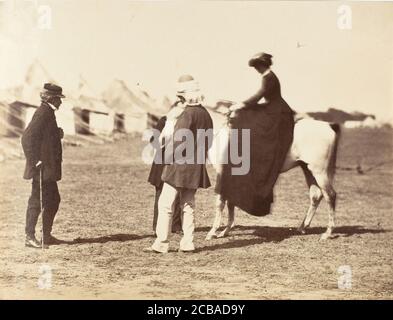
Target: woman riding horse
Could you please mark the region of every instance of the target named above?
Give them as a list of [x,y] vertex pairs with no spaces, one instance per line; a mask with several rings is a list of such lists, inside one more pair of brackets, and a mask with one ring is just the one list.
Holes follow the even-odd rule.
[[[281,95],[280,83],[276,75],[271,71],[272,55],[265,53],[258,53],[249,60],[249,66],[255,68],[262,76],[262,84],[257,93],[242,103],[230,106],[232,125],[232,129],[250,129],[250,164],[250,172],[243,176],[232,176],[230,168],[232,164],[224,166],[223,173],[219,178],[216,185],[216,192],[236,206],[253,215],[267,215],[270,211],[270,206],[273,201],[273,195],[272,190],[277,179],[293,138],[294,121],[293,112]],[[263,97],[265,102],[257,104]]]

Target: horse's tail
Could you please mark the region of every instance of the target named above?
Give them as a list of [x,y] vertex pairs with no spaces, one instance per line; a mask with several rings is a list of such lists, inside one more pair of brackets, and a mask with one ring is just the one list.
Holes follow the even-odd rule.
[[330,155],[328,166],[328,176],[332,183],[333,181],[336,169],[336,165],[338,149],[341,133],[341,128],[340,124],[336,123],[329,123],[330,126],[335,133],[335,137],[332,148],[332,151]]

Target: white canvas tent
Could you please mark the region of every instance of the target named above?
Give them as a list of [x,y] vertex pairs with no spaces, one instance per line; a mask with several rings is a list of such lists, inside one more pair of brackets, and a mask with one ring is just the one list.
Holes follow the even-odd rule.
[[148,128],[151,128],[155,124],[159,117],[165,114],[164,110],[160,110],[146,92],[140,91],[136,94],[128,88],[124,81],[120,80],[114,80],[110,86],[104,91],[103,96],[106,103],[110,109],[114,111],[116,115],[115,120],[115,130],[128,133],[137,132],[141,133]]
[[53,78],[49,74],[41,63],[36,59],[28,69],[25,77],[25,81],[22,87],[20,95],[18,97],[19,100],[33,105],[39,106],[41,102],[40,93],[45,83],[49,82],[56,83]]
[[363,127],[372,128],[379,128],[383,126],[383,123],[379,121],[374,118],[369,116],[363,122]]
[[73,105],[70,100],[64,100],[58,111],[56,111],[56,119],[58,126],[62,128],[65,134],[70,135],[75,135],[76,131],[75,124]]
[[0,103],[0,135],[3,136],[13,137],[17,137],[21,136],[25,128],[30,121],[31,118],[37,107],[38,106],[30,105],[19,101],[15,101],[11,103]]
[[14,134],[15,129],[13,123],[12,109],[9,105],[16,100],[15,95],[12,94],[12,90],[0,90],[0,136],[9,136],[20,135],[18,134]]
[[[34,62],[27,71],[24,85],[20,87],[8,90],[8,94],[7,103],[8,107],[2,107],[2,113],[8,113],[8,124],[11,126],[16,127],[16,131],[14,135],[21,134],[31,120],[32,117],[36,109],[41,104],[40,93],[42,90],[44,83],[49,82],[56,83],[41,64],[37,61]],[[65,134],[71,135],[75,134],[75,128],[73,111],[73,107],[70,100],[64,99],[63,103],[59,110],[55,112],[58,125],[63,128]],[[9,128],[7,132],[14,131]],[[8,111],[3,111],[7,108]]]
[[344,123],[344,127],[347,128],[351,129],[356,128],[379,128],[383,126],[383,123],[370,116],[361,121],[347,121]]
[[81,79],[79,87],[78,98],[73,100],[75,119],[76,133],[86,134],[107,135],[113,132],[115,120],[115,113],[106,106],[103,100],[96,97],[85,80],[81,76]]

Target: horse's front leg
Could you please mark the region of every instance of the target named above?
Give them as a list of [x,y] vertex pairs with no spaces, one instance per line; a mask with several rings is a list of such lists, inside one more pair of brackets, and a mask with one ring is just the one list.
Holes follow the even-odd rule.
[[218,236],[220,238],[228,236],[228,235],[230,231],[234,226],[234,218],[235,206],[228,201],[227,203],[228,211],[228,220],[227,225],[225,228]]
[[219,195],[217,195],[216,200],[216,212],[215,217],[212,228],[211,229],[208,233],[205,239],[207,240],[211,240],[213,237],[217,237],[217,232],[221,224],[222,213],[224,209],[225,205],[225,200]]

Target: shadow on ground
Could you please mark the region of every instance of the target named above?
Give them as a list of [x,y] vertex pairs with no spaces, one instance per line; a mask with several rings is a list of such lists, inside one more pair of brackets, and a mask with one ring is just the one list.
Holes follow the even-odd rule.
[[71,241],[63,241],[63,244],[73,245],[78,244],[89,244],[97,243],[118,242],[123,242],[139,240],[152,237],[152,235],[146,235],[124,234],[114,234],[112,235],[89,238],[77,238]]
[[[211,246],[206,246],[198,249],[195,251],[208,251],[249,246],[262,243],[275,242],[280,242],[284,240],[295,236],[320,235],[326,230],[326,228],[320,227],[313,227],[306,230],[306,234],[300,234],[296,228],[286,227],[256,226],[235,226],[232,230],[232,232],[240,231],[241,233],[233,234],[234,239],[224,244],[218,244]],[[88,244],[114,242],[123,242],[134,241],[155,237],[151,234],[147,235],[123,234],[114,234],[112,235],[88,238],[77,238],[71,241],[63,241],[59,244],[75,245],[80,244]],[[335,238],[342,237],[347,237],[359,234],[374,234],[391,232],[391,230],[387,230],[380,228],[375,229],[358,226],[342,226],[336,228],[334,232]],[[195,232],[208,232],[211,227],[201,227],[196,228]],[[235,236],[248,236],[252,235],[257,237],[250,239],[236,239]],[[243,233],[242,231],[247,231]]]
[[[244,247],[263,243],[276,242],[280,242],[286,239],[296,236],[304,237],[308,235],[320,235],[326,231],[326,228],[320,227],[312,227],[307,229],[305,234],[300,234],[296,228],[286,227],[256,226],[235,226],[231,231],[253,231],[249,233],[233,234],[234,237],[238,236],[253,235],[258,237],[250,239],[235,239],[226,243],[203,247],[197,249],[198,252],[203,251],[212,251],[222,249],[226,249]],[[375,234],[391,232],[393,230],[387,230],[380,228],[367,228],[360,226],[341,226],[334,229],[334,239],[341,237],[347,237],[362,234]],[[199,228],[198,231],[205,231],[211,228]]]

